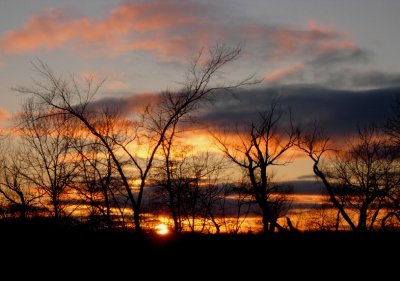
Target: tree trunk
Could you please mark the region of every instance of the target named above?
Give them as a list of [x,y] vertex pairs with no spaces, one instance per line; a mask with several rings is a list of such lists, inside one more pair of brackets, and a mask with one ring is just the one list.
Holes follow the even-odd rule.
[[276,221],[272,222],[274,223],[270,223],[269,234],[272,235],[274,234],[276,225],[277,225]]
[[20,219],[23,221],[27,220],[26,219],[27,211],[28,207],[26,203],[25,198],[22,192],[18,192],[18,196],[19,196],[21,202],[20,209]]
[[340,210],[338,210],[336,218],[335,229],[336,232],[338,232],[340,223]]
[[[101,186],[104,198],[104,202],[106,206],[106,220],[108,229],[111,229],[112,227],[111,210],[110,199],[108,194],[108,190],[110,186],[111,174],[111,160],[109,157],[107,165],[107,175],[106,180],[104,183],[103,180],[100,175]],[[111,190],[110,188],[110,192],[112,192]]]
[[134,220],[135,232],[139,234],[140,233],[141,233],[140,216],[140,211],[135,209],[134,207],[134,212],[133,216]]
[[105,190],[105,194],[104,198],[105,196],[106,212],[106,220],[108,229],[111,229],[112,227],[111,213],[110,202],[108,197],[107,190]]
[[357,231],[360,232],[365,232],[367,229],[367,224],[366,219],[367,221],[367,211],[368,207],[366,206],[362,206],[360,209],[360,213],[357,227]]
[[174,224],[174,231],[175,233],[179,233],[180,231],[180,227],[177,216],[175,208],[175,205],[173,195],[171,191],[171,190],[168,191],[169,195],[169,201],[171,214]]
[[56,223],[58,223],[60,218],[59,209],[59,203],[56,195],[54,193],[52,197],[52,202],[54,214],[54,219]]
[[263,231],[265,235],[270,233],[269,230],[269,221],[268,217],[267,212],[266,213],[263,209],[262,211],[262,219],[263,227]]
[[315,162],[313,166],[313,170],[315,175],[319,178],[320,178],[324,185],[327,191],[331,201],[333,204],[338,210],[342,216],[349,225],[353,231],[356,231],[357,227],[356,227],[344,208],[342,204],[336,198],[332,187],[328,181],[324,173],[320,170],[318,166],[318,162]]
[[27,207],[25,205],[21,205],[20,208],[20,219],[23,221],[27,220],[26,219],[26,211]]

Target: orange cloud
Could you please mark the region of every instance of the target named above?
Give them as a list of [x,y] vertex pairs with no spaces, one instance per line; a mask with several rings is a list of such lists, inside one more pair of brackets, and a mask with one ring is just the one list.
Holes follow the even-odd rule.
[[1,107],[0,109],[0,127],[2,126],[5,121],[9,118],[9,113],[3,109]]
[[77,17],[67,10],[50,10],[34,15],[21,26],[0,36],[0,53],[7,54],[19,54],[41,50],[52,50],[58,48],[65,48],[74,50],[85,56],[117,55],[129,52],[142,51],[150,52],[164,59],[184,58],[188,55],[193,55],[193,50],[209,46],[211,42],[220,41],[233,42],[249,42],[250,46],[263,49],[269,59],[274,58],[279,60],[295,56],[300,57],[305,61],[317,56],[338,57],[343,53],[348,56],[360,49],[349,37],[347,33],[332,27],[324,25],[312,20],[301,28],[286,26],[279,26],[258,24],[238,25],[234,24],[226,25],[223,21],[211,20],[207,15],[207,7],[183,1],[159,1],[155,0],[141,3],[128,3],[119,5],[112,9],[102,18]]
[[134,42],[131,45],[127,46],[127,50],[144,50],[153,52],[161,55],[165,57],[172,56],[170,55],[186,54],[189,50],[193,51],[193,48],[187,48],[192,45],[188,38],[160,38],[158,39],[145,40]]
[[274,81],[279,80],[286,77],[299,72],[300,71],[304,69],[304,65],[302,63],[298,63],[296,64],[290,65],[279,69],[272,72],[268,74],[264,77],[264,79],[271,82]]
[[182,51],[176,48],[177,44],[189,46],[192,36],[205,31],[200,29],[201,23],[200,18],[196,16],[194,6],[187,3],[157,1],[153,2],[127,4],[116,7],[103,19],[77,18],[68,17],[66,11],[58,10],[50,10],[33,16],[19,28],[5,33],[0,39],[0,49],[6,54],[19,54],[44,49],[49,50],[66,46],[81,50],[89,50],[93,52],[93,47],[104,50],[116,52],[125,52],[133,50],[142,50],[165,54],[169,54]]

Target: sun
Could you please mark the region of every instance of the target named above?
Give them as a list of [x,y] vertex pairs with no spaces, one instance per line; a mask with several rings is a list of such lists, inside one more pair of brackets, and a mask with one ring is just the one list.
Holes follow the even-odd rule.
[[161,223],[156,226],[155,225],[156,233],[160,235],[165,235],[169,233],[169,229],[167,225],[165,224]]

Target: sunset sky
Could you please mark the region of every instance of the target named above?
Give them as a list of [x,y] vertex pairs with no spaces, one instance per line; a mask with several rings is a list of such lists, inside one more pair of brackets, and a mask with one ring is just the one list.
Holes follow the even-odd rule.
[[357,126],[373,121],[382,123],[390,113],[390,107],[400,88],[400,38],[399,34],[400,20],[400,0],[250,0],[182,1],[144,1],[70,0],[66,1],[34,0],[0,0],[0,122],[18,111],[24,97],[13,92],[10,88],[31,85],[34,77],[31,62],[39,58],[58,73],[81,76],[92,74],[100,78],[107,78],[101,97],[125,110],[144,93],[156,93],[166,89],[177,89],[184,80],[188,65],[201,47],[213,46],[216,42],[234,46],[240,43],[243,47],[243,53],[240,59],[224,70],[225,78],[229,80],[239,79],[253,74],[265,80],[255,87],[238,91],[235,96],[220,96],[201,118],[209,123],[219,124],[228,121],[250,119],[257,110],[263,110],[273,95],[280,94],[284,105],[290,107],[296,120],[306,123],[318,119],[333,136],[351,134]]

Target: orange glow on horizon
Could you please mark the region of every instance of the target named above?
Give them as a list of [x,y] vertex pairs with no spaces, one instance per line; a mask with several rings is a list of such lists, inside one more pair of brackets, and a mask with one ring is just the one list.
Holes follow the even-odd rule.
[[197,130],[193,132],[189,132],[185,133],[184,138],[184,143],[185,145],[189,145],[193,147],[193,154],[198,154],[202,152],[222,153],[221,152],[215,144],[215,142],[212,136],[207,132],[202,132],[201,130]]

